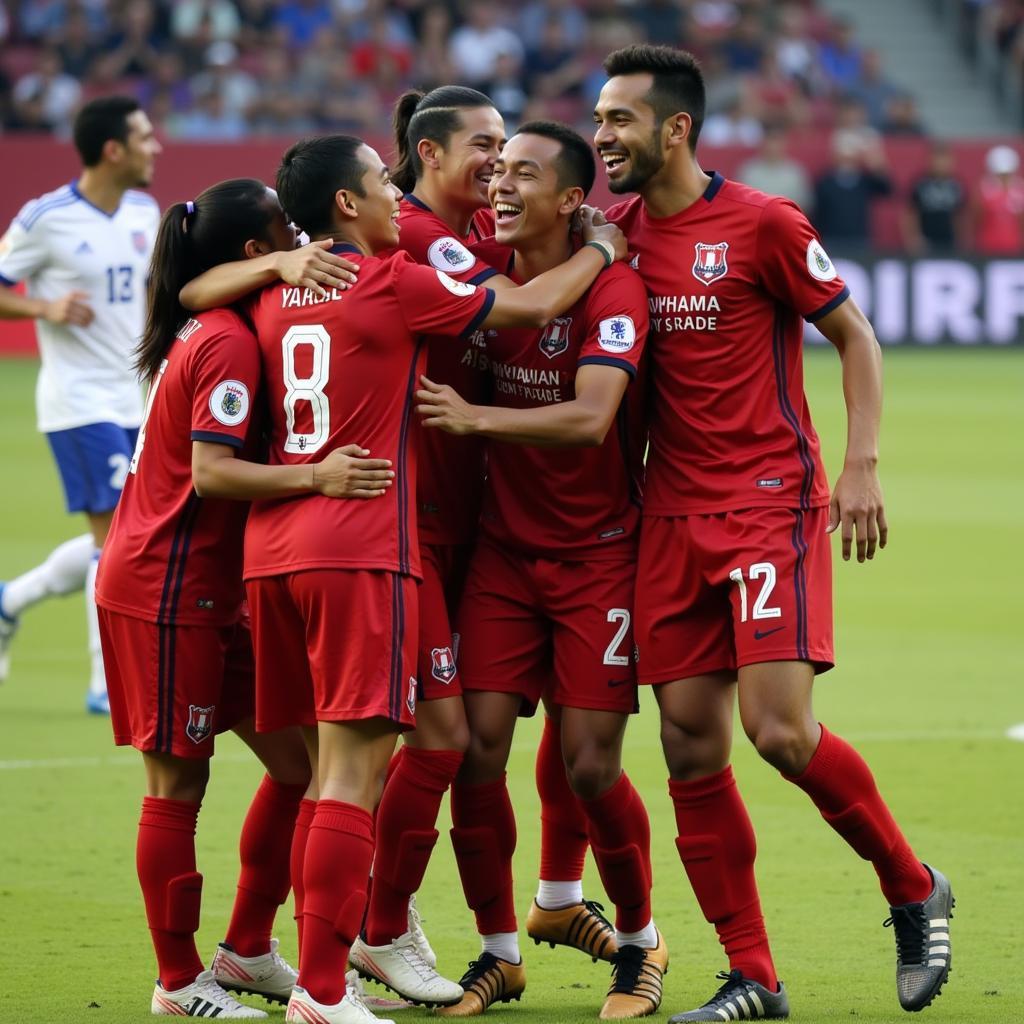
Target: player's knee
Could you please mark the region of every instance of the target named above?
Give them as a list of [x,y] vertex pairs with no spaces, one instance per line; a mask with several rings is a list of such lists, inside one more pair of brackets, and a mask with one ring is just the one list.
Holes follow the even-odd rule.
[[721,737],[716,733],[701,732],[685,728],[670,719],[663,718],[661,724],[661,740],[667,768],[672,779],[687,780],[712,774],[723,769],[729,761],[729,746],[728,737]]
[[762,758],[782,773],[788,775],[799,775],[806,766],[815,749],[815,739],[799,724],[774,720],[760,722],[750,728],[746,728],[747,734]]
[[576,796],[585,800],[592,800],[597,798],[615,783],[621,773],[621,765],[614,751],[596,745],[585,747],[566,755],[566,770],[570,787]]
[[508,743],[506,738],[485,730],[471,730],[468,735],[464,758],[457,778],[477,784],[496,780],[504,771],[507,757]]

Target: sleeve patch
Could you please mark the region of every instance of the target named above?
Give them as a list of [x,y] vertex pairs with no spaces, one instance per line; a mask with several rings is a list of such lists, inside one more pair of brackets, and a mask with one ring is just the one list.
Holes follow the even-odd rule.
[[441,270],[436,271],[439,281],[448,291],[457,296],[466,297],[473,295],[477,289],[474,285],[456,280]]
[[476,256],[454,237],[449,236],[437,240],[430,245],[427,252],[427,259],[431,266],[437,270],[460,274],[470,270],[476,263]]
[[806,254],[806,262],[808,270],[812,277],[819,281],[826,282],[833,280],[837,277],[837,270],[822,246],[817,240],[812,238],[808,244]]
[[628,352],[633,348],[636,338],[635,326],[632,318],[626,315],[620,315],[600,321],[598,329],[598,343],[603,350],[618,354]]
[[236,380],[226,380],[217,385],[212,391],[209,401],[209,407],[212,414],[219,422],[227,426],[235,426],[244,421],[249,412],[250,402],[249,390],[245,384]]

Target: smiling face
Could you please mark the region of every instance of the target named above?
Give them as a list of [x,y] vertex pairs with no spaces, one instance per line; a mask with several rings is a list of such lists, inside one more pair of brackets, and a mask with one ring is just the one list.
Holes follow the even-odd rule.
[[594,114],[595,126],[594,144],[606,168],[610,192],[617,194],[639,191],[664,167],[666,159],[662,128],[648,99],[654,79],[648,72],[613,77],[603,86]]
[[566,232],[570,218],[584,198],[582,188],[560,186],[558,164],[562,149],[560,141],[542,136],[524,133],[513,136],[505,146],[495,165],[493,177],[490,184],[490,200],[496,216],[495,238],[499,243],[521,249],[528,247],[530,242],[547,238],[553,231]]
[[358,216],[357,229],[372,253],[395,247],[399,239],[399,202],[402,197],[401,191],[391,182],[388,168],[374,149],[364,144],[357,151],[357,158],[365,169],[361,181],[363,197],[349,192],[349,199]]
[[505,141],[504,124],[500,114],[491,106],[458,110],[462,128],[452,133],[444,147],[429,143],[438,162],[436,180],[446,195],[477,208],[487,205],[489,184],[495,163]]

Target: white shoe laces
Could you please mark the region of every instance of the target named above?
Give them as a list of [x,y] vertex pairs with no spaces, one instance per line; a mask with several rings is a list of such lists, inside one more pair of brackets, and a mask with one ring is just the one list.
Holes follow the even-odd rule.
[[352,1004],[368,1022],[377,1022],[378,1019],[369,1008],[364,1001],[366,993],[361,979],[355,970],[350,970],[346,975],[346,995]]
[[409,898],[407,917],[408,929],[423,959],[429,963],[433,956],[433,952],[422,926],[422,919],[418,909],[414,895]]
[[234,1011],[246,1008],[219,984],[213,976],[201,980],[197,979],[195,986],[196,994],[222,1008],[230,1011]]

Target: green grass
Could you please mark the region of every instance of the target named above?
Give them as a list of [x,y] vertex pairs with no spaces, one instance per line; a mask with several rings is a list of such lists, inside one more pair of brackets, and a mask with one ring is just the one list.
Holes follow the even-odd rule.
[[[837,564],[838,668],[818,686],[817,710],[832,728],[859,744],[916,849],[949,874],[958,897],[954,977],[926,1017],[934,1022],[1019,1021],[1024,992],[1019,956],[1024,937],[1021,867],[1024,850],[1024,745],[1003,738],[1007,727],[1023,720],[1019,521],[1024,499],[1023,430],[1024,352],[891,352],[882,465],[892,544],[872,565]],[[0,1022],[146,1021],[154,967],[134,872],[134,835],[143,780],[137,754],[112,747],[108,723],[82,713],[87,667],[81,598],[73,596],[27,614],[14,651],[13,675],[0,692]],[[759,878],[777,962],[799,1021],[895,1021],[902,1016],[894,998],[892,934],[879,926],[886,913],[870,867],[849,853],[795,788],[784,783],[743,745],[736,750],[736,769],[759,835]],[[628,731],[627,767],[648,803],[653,828],[656,916],[672,952],[664,1010],[688,1009],[709,995],[722,962],[712,929],[702,921],[674,851],[675,834],[650,695],[644,694],[644,709]],[[63,513],[58,483],[45,442],[33,431],[33,363],[0,360],[0,461],[4,480],[0,536],[0,577],[37,563],[57,542],[83,530]],[[231,738],[221,742],[197,843],[206,881],[201,949],[210,955],[226,923],[232,895],[239,824],[260,772]],[[595,1020],[608,972],[569,951],[524,945],[530,985],[524,1003],[487,1014],[500,1022]],[[477,951],[470,914],[464,909],[449,844],[441,840],[420,899],[428,933],[452,976]],[[523,723],[509,770],[521,836],[516,862],[519,907],[526,911],[537,863],[537,804],[531,776],[537,723]],[[808,387],[833,474],[841,456],[843,417],[837,359],[828,352],[808,356]],[[278,927],[286,954],[295,952],[289,916]],[[587,893],[601,895],[596,873],[588,866]],[[410,1009],[400,1019],[420,1020],[424,1012]]]

